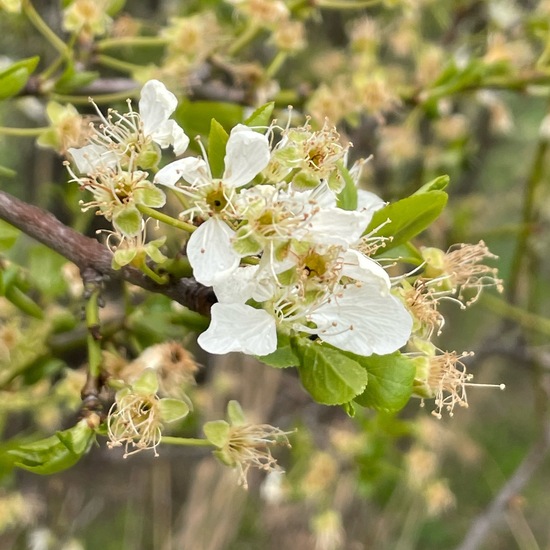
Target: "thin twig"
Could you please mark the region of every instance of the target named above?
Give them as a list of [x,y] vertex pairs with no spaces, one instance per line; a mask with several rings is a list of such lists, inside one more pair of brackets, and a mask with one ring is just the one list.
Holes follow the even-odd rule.
[[550,419],[547,419],[540,436],[513,474],[484,512],[476,518],[462,542],[455,550],[476,550],[480,548],[492,528],[498,523],[504,520],[508,506],[514,497],[520,493],[529,482],[538,468],[546,459],[550,451]]
[[0,219],[4,220],[76,264],[82,272],[91,269],[108,278],[123,280],[152,292],[163,294],[194,311],[204,315],[209,315],[210,307],[215,301],[215,295],[211,289],[200,284],[191,278],[183,278],[171,281],[165,285],[157,284],[140,271],[128,265],[116,271],[112,266],[112,254],[109,249],[94,239],[85,236],[65,225],[50,213],[20,200],[0,190]]

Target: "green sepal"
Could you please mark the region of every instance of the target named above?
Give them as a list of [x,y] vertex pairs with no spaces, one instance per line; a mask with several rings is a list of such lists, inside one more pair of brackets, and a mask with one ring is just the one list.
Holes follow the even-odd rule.
[[40,59],[38,56],[33,56],[16,62],[6,69],[0,72],[0,100],[4,100],[12,97],[18,94],[24,87],[28,81],[30,76],[36,68]]
[[166,240],[166,236],[163,236],[150,242],[145,245],[145,252],[155,263],[160,264],[164,263],[168,259],[159,249],[159,247],[163,246]]
[[125,205],[113,215],[112,221],[115,228],[124,235],[128,237],[132,237],[138,235],[141,230],[142,217],[135,205]]
[[222,420],[218,420],[214,421],[211,421],[204,424],[203,429],[205,435],[209,442],[219,448],[223,448],[229,440],[231,427],[226,421]]
[[317,402],[328,405],[340,405],[348,402],[365,391],[369,378],[367,371],[358,362],[336,348],[305,338],[292,337],[291,342],[293,351],[299,358],[300,362],[298,370],[303,386]]
[[120,268],[129,264],[133,261],[137,254],[137,249],[132,247],[133,248],[121,248],[116,250],[113,255],[112,262],[112,268],[116,270],[120,269]]
[[221,178],[224,172],[224,162],[226,151],[226,147],[229,137],[229,135],[221,124],[212,118],[211,122],[208,141],[208,160],[213,178]]
[[395,412],[403,408],[411,397],[416,370],[415,362],[410,358],[396,352],[390,355],[362,357],[354,356],[359,363],[368,371],[369,383],[364,392],[355,398],[355,402],[363,406],[373,408],[380,411]]
[[161,418],[164,422],[170,423],[181,419],[188,415],[190,411],[189,406],[184,402],[178,399],[170,398],[164,398],[159,401],[159,406]]
[[149,182],[141,182],[136,190],[135,189],[134,196],[135,202],[153,208],[160,208],[164,206],[166,202],[166,196],[163,191]]
[[265,127],[269,125],[272,115],[274,108],[275,102],[269,102],[258,108],[244,121],[244,124],[249,127]]
[[227,416],[231,425],[234,426],[241,426],[246,424],[246,419],[243,411],[238,401],[234,400],[229,400],[227,407]]
[[393,237],[387,241],[384,249],[388,250],[407,242],[431,225],[433,221],[437,219],[446,206],[448,195],[443,191],[434,190],[417,195],[413,195],[386,206],[376,212],[365,232],[367,235],[379,227],[374,236]]
[[158,376],[156,370],[150,368],[146,368],[140,376],[132,385],[132,389],[137,393],[145,395],[150,395],[155,394],[158,390]]
[[24,444],[15,449],[9,450],[8,453],[19,460],[14,464],[20,468],[42,475],[50,475],[68,469],[78,462],[82,456],[87,453],[94,439],[94,430],[88,426],[87,421],[84,419],[69,429],[33,443]]

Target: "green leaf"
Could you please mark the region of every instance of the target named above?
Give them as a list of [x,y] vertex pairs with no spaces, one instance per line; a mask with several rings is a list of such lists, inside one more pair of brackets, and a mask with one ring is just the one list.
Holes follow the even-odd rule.
[[0,219],[0,252],[4,252],[10,249],[14,244],[20,234],[20,231],[11,225],[4,221]]
[[288,334],[281,332],[277,332],[277,350],[267,355],[258,357],[258,359],[265,364],[277,368],[284,368],[296,366],[299,364],[299,359],[292,349],[290,338]]
[[184,402],[180,400],[171,398],[164,398],[159,401],[159,405],[162,421],[169,423],[181,419],[188,415],[190,410],[188,405]]
[[270,102],[255,110],[244,122],[245,125],[249,127],[264,127],[268,126],[271,120],[272,115],[275,103],[274,102]]
[[448,198],[445,192],[436,190],[411,196],[388,205],[376,212],[364,234],[372,232],[376,227],[380,226],[389,219],[390,221],[381,227],[375,234],[377,236],[392,237],[394,238],[386,243],[385,251],[405,243],[428,227],[441,213],[445,207]]
[[26,84],[30,76],[35,70],[40,59],[37,55],[33,57],[23,59],[14,63],[0,73],[0,100],[7,99],[14,96],[22,90]]
[[71,428],[55,435],[29,444],[24,444],[15,449],[9,450],[8,453],[19,460],[14,465],[37,474],[46,475],[53,474],[68,469],[78,462],[82,456],[88,452],[94,438],[94,430],[87,425],[85,418]]
[[358,197],[357,188],[355,182],[351,176],[348,169],[340,162],[338,165],[339,171],[344,181],[344,187],[337,196],[337,206],[342,209],[352,211],[357,209],[358,201]]
[[203,429],[207,439],[214,445],[219,448],[223,448],[227,443],[229,439],[230,433],[230,425],[226,421],[222,420],[218,420],[214,421],[211,421],[204,424]]
[[413,361],[397,352],[390,355],[380,356],[374,355],[367,357],[361,357],[355,356],[358,362],[368,371],[369,383],[364,392],[354,400],[359,404],[382,411],[395,412],[403,408],[410,398],[412,393],[412,386],[416,371]]
[[419,188],[413,195],[416,195],[436,190],[442,191],[446,189],[450,181],[450,177],[447,175],[441,175],[428,182]]
[[4,100],[15,96],[24,88],[30,76],[29,72],[26,68],[22,67],[1,75],[0,76],[0,100]]
[[113,215],[112,223],[124,236],[132,237],[138,235],[141,230],[141,224],[142,218],[140,213],[134,205],[126,205]]
[[[228,133],[234,126],[242,121],[243,117],[244,108],[240,105],[229,103],[206,101],[198,101],[192,102],[184,98],[180,103],[174,114],[174,119],[182,126],[186,133],[190,136],[200,135],[205,136],[209,134],[210,128],[210,121],[214,118]],[[196,150],[199,149],[192,139],[190,147]]]
[[224,171],[224,161],[226,150],[226,145],[230,135],[225,130],[222,125],[218,123],[214,118],[211,122],[208,143],[208,160],[213,178],[221,178]]
[[320,344],[305,338],[292,338],[292,344],[294,352],[300,359],[298,370],[303,385],[316,401],[323,404],[332,405],[344,404],[350,401],[356,396],[362,393],[367,385],[368,379],[367,371],[356,361],[335,348]]
[[72,63],[67,66],[67,67],[61,76],[57,81],[53,90],[58,93],[70,93],[73,91],[86,86],[91,83],[99,77],[99,73],[95,71],[77,71]]

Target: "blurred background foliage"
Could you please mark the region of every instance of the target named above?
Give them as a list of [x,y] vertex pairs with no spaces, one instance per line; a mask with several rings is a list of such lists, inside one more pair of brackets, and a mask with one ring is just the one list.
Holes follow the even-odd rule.
[[[471,310],[445,309],[446,329],[438,343],[442,349],[476,351],[468,366],[477,383],[506,383],[506,392],[482,387],[468,387],[469,407],[439,421],[415,400],[396,416],[360,409],[352,420],[341,409],[316,406],[299,386],[294,371],[269,369],[249,358],[234,355],[212,361],[194,345],[189,315],[163,297],[146,295],[137,288],[108,287],[102,321],[112,360],[136,358],[144,348],[168,340],[182,340],[202,366],[191,396],[201,417],[188,420],[179,430],[193,435],[204,420],[223,417],[226,400],[238,399],[251,418],[295,431],[291,449],[278,455],[285,477],[252,474],[248,493],[236,484],[235,477],[200,449],[161,448],[158,459],[147,453],[123,460],[119,451],[98,447],[70,471],[44,478],[14,470],[10,462],[0,464],[0,547],[18,549],[155,549],[240,550],[288,548],[335,549],[550,549],[549,507],[550,381],[549,194],[550,2],[543,0],[418,0],[287,2],[149,0],[145,2],[95,2],[101,13],[112,10],[102,29],[67,29],[68,2],[34,2],[37,12],[75,51],[72,74],[55,72],[57,53],[24,15],[3,11],[0,18],[0,65],[39,54],[43,80],[29,80],[16,96],[0,103],[0,126],[22,128],[48,127],[45,102],[72,103],[89,115],[88,94],[113,107],[138,91],[144,80],[158,77],[184,101],[176,117],[190,135],[207,134],[212,116],[229,129],[251,108],[273,99],[282,120],[290,103],[297,119],[308,113],[319,127],[327,117],[353,145],[352,158],[369,157],[363,185],[389,201],[404,197],[437,175],[450,174],[450,206],[418,243],[445,249],[454,242],[486,242],[499,257],[498,266],[505,283],[505,298],[487,293]],[[20,309],[0,296],[0,427],[4,436],[3,451],[17,442],[72,425],[78,410],[86,360],[79,278],[63,258],[0,222],[0,261],[34,300]],[[79,211],[80,191],[68,179],[58,153],[36,146],[34,137],[11,136],[0,129],[1,188],[51,211],[74,228],[93,236],[98,219]],[[500,492],[511,480],[519,483],[506,494]],[[204,326],[204,319],[195,316],[196,329]]]

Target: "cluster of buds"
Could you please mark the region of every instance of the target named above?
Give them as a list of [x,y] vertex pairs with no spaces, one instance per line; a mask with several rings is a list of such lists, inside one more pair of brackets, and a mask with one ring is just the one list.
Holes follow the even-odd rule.
[[[482,242],[477,245],[460,245],[446,253],[431,248],[423,251],[424,261],[414,272],[393,280],[375,256],[385,240],[372,237],[370,225],[374,215],[385,203],[373,194],[357,188],[362,162],[346,169],[349,144],[343,144],[338,132],[327,124],[317,131],[308,124],[295,128],[275,126],[256,128],[238,123],[224,139],[223,158],[211,159],[199,140],[202,156],[185,155],[159,168],[162,149],[172,146],[177,158],[185,153],[190,139],[171,117],[178,100],[157,80],[144,85],[137,113],[130,104],[126,114],[109,111],[106,117],[96,108],[100,123],[92,126],[88,145],[68,149],[82,177],[69,170],[74,180],[95,197],[82,208],[94,208],[114,225],[115,235],[110,237],[118,267],[136,261],[150,275],[149,262],[162,263],[163,238],[146,243],[143,214],[165,205],[167,188],[177,195],[182,206],[177,224],[191,232],[185,248],[196,281],[214,289],[218,302],[212,306],[210,327],[198,337],[199,346],[211,353],[241,352],[263,357],[277,351],[279,335],[297,335],[329,344],[336,348],[362,356],[390,354],[404,347],[413,337],[429,343],[433,335],[440,333],[445,321],[438,308],[442,299],[457,301],[463,308],[475,301],[484,286],[502,287],[494,269],[484,265],[483,260],[494,257]],[[418,386],[429,387],[437,402],[436,414],[466,400],[461,392],[468,377],[442,376],[454,382],[433,386],[434,376],[423,377],[421,371]],[[340,207],[340,195],[345,186],[353,186],[358,198],[355,210]],[[443,390],[458,396],[450,399],[441,396]],[[449,359],[444,365],[457,364]]]

